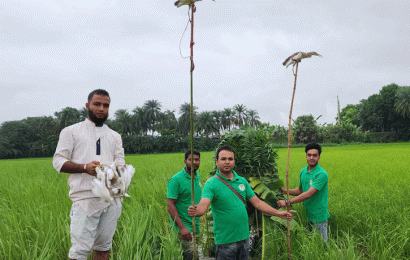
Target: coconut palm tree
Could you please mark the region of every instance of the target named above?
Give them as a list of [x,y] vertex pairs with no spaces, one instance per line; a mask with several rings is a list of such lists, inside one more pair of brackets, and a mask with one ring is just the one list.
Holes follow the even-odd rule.
[[[185,103],[180,106],[179,111],[180,116],[178,119],[178,130],[181,134],[186,135],[189,133],[190,129],[190,103]],[[194,122],[197,115],[197,107],[194,106],[193,108],[194,118]]]
[[128,113],[129,112],[125,109],[119,109],[114,113],[115,121],[115,130],[122,134],[131,135],[135,133],[136,133],[136,126],[135,121],[132,115]]
[[213,117],[215,121],[216,127],[218,129],[216,133],[215,131],[215,134],[219,134],[223,128],[222,125],[223,111],[217,111],[215,110],[211,112],[211,116]]
[[225,108],[222,113],[222,116],[221,123],[224,131],[228,130],[229,132],[231,129],[231,127],[234,121],[234,114],[233,110],[229,108]]
[[396,112],[403,116],[403,117],[410,116],[410,86],[406,87],[401,87],[397,90],[396,97],[395,108]]
[[133,115],[136,128],[137,132],[140,131],[145,135],[147,135],[148,131],[148,123],[146,114],[146,110],[140,107],[136,107],[133,111],[134,115]]
[[255,110],[248,110],[246,114],[246,124],[252,127],[256,128],[256,127],[261,125],[260,118],[258,115],[258,112]]
[[243,124],[244,126],[245,121],[246,111],[247,111],[245,105],[241,104],[238,104],[233,107],[233,108],[235,115],[235,124],[240,128]]
[[54,114],[57,119],[59,127],[59,130],[61,130],[65,127],[79,122],[81,121],[81,113],[77,109],[69,107],[66,107],[59,112],[55,112]]
[[208,136],[214,133],[220,132],[219,131],[215,119],[212,115],[212,113],[207,111],[204,111],[199,114],[197,119],[195,128],[197,132],[203,134],[204,136]]
[[160,120],[161,114],[161,103],[156,100],[149,100],[144,103],[143,108],[146,112],[146,118],[148,125],[148,129],[152,131],[152,135],[154,135],[154,133]]
[[88,119],[88,111],[84,106],[80,111],[80,121],[84,121],[87,117]]
[[161,113],[161,119],[158,126],[158,130],[160,133],[164,131],[165,130],[176,130],[178,126],[178,122],[175,116],[175,110],[166,110],[165,112]]

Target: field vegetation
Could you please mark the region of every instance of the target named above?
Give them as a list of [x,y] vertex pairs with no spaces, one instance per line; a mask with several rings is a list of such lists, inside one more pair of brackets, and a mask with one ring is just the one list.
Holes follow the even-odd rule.
[[[409,142],[398,144],[373,144],[324,147],[320,163],[329,173],[329,189],[330,235],[328,253],[324,252],[320,235],[316,232],[310,232],[303,208],[298,204],[292,207],[298,211],[294,219],[302,226],[298,232],[291,235],[292,259],[410,259],[410,183],[408,175],[410,147]],[[51,158],[33,159],[1,160],[0,177],[0,259],[67,259],[67,253],[70,247],[69,224],[69,215],[71,203],[68,197],[67,174],[58,174],[52,167]],[[119,221],[113,244],[112,259],[179,259],[181,251],[174,233],[170,231],[169,218],[166,208],[166,189],[168,178],[183,168],[183,153],[173,154],[137,155],[126,156],[126,162],[133,165],[136,170],[129,193],[131,197],[124,199],[122,215]],[[287,259],[285,231],[276,228],[272,220],[267,236],[267,259]],[[290,187],[298,186],[299,171],[306,163],[303,148],[291,148]],[[203,185],[213,168],[213,153],[207,152],[201,154],[201,171]],[[284,181],[286,166],[286,149],[279,149],[277,164],[280,176]]]

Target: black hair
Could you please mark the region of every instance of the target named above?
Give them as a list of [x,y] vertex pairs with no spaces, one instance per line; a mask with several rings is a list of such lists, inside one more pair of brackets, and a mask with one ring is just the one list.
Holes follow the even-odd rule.
[[216,152],[216,157],[217,161],[219,159],[219,155],[220,151],[225,150],[232,152],[234,155],[234,159],[235,157],[235,152],[233,148],[228,145],[224,145],[224,146],[219,147]]
[[100,89],[95,89],[97,90],[93,90],[88,96],[88,102],[90,102],[93,96],[96,95],[108,96],[110,98],[109,94],[106,90]]
[[317,149],[319,153],[319,155],[320,155],[322,151],[321,150],[321,146],[319,144],[315,143],[310,143],[306,145],[305,149],[305,153],[306,153],[310,150],[313,149]]
[[[185,153],[185,160],[187,160],[189,155],[191,154],[191,150],[187,150]],[[198,155],[200,158],[200,152],[198,150],[194,149],[193,152],[194,155]]]

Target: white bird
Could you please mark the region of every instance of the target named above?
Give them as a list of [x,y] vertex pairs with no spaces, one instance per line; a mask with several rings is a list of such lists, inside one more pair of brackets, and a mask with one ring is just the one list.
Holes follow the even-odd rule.
[[92,190],[95,195],[103,199],[104,201],[109,202],[113,201],[113,197],[119,197],[123,196],[130,197],[126,192],[129,188],[131,181],[133,175],[136,169],[131,165],[117,165],[113,164],[109,166],[103,166],[101,165],[96,168],[97,175],[93,182],[94,187]]
[[294,67],[296,63],[297,62],[301,62],[301,60],[305,58],[309,58],[314,55],[317,56],[322,57],[321,55],[315,52],[310,52],[306,53],[302,52],[296,52],[287,58],[283,63],[284,66],[288,67],[288,66],[293,64]]

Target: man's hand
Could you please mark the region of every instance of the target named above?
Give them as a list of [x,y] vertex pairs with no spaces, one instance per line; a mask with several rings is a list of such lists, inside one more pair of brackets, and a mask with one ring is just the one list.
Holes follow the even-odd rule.
[[97,174],[95,168],[96,170],[96,167],[100,165],[100,162],[96,161],[93,161],[89,163],[86,166],[86,173],[92,176],[96,176]]
[[280,187],[281,190],[284,195],[286,193],[286,189],[285,189],[282,187]]
[[278,199],[277,204],[280,208],[285,207],[287,206],[285,200],[279,200]]
[[185,227],[181,229],[180,230],[180,234],[182,239],[187,241],[191,241],[192,239],[192,235],[190,231]]
[[196,215],[197,206],[195,205],[193,206],[189,206],[188,209],[188,213],[190,217],[195,217]]
[[280,211],[280,215],[277,216],[281,218],[283,219],[290,220],[291,220],[293,216],[292,213],[296,213],[296,211],[294,210],[290,210],[290,213],[289,213],[286,211]]

